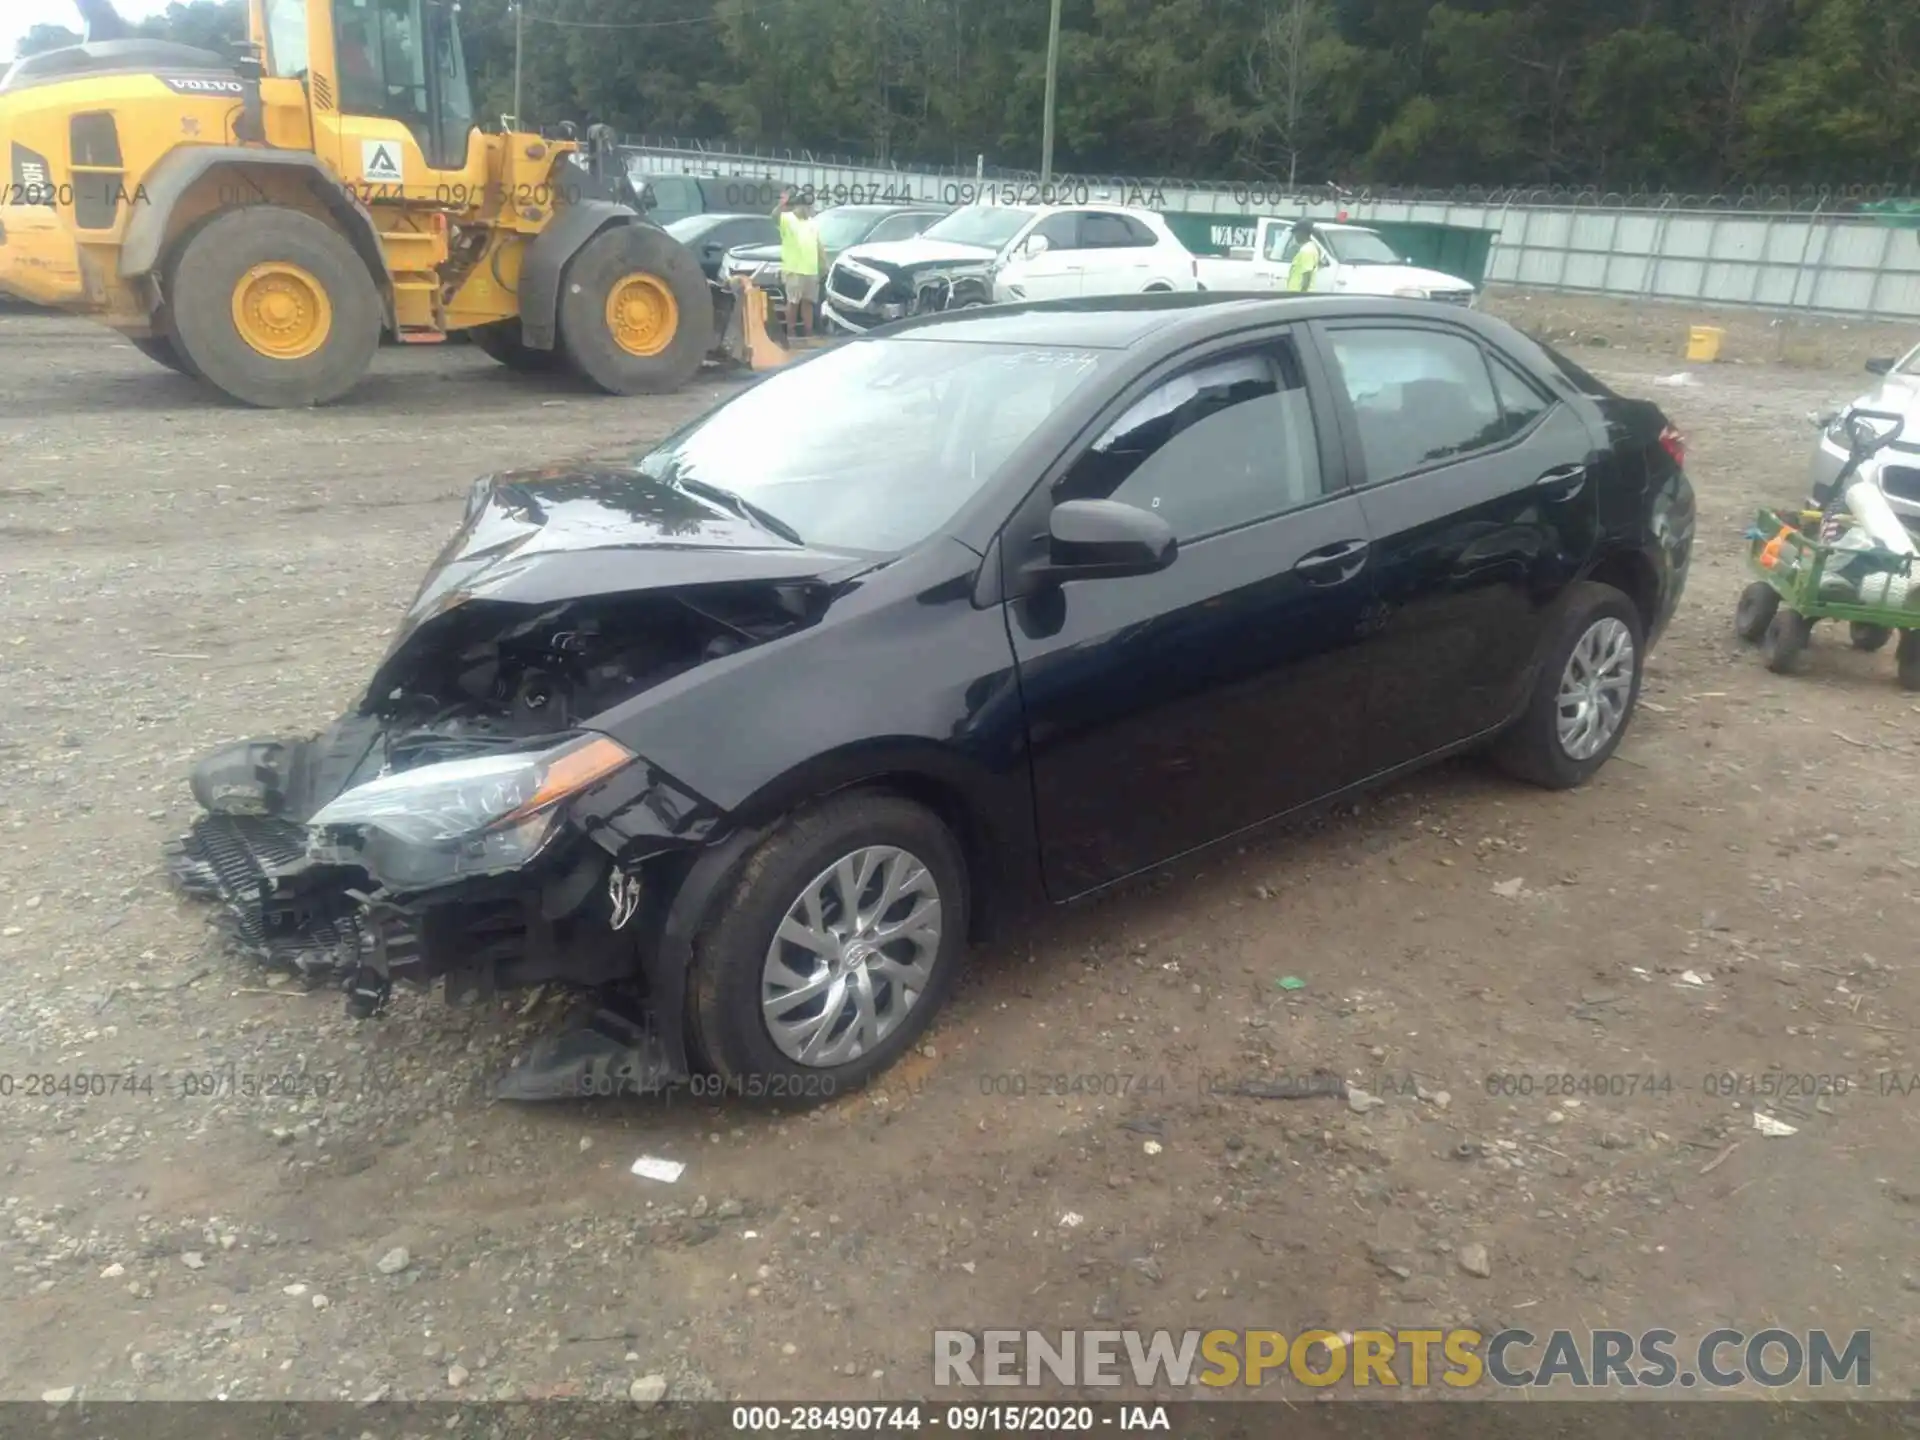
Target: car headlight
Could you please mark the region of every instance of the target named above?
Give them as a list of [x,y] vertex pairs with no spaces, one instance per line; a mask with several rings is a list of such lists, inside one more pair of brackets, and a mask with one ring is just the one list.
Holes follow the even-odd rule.
[[1430,293],[1427,289],[1420,287],[1400,287],[1392,291],[1394,297],[1399,298],[1430,299]]
[[552,836],[565,802],[635,760],[633,753],[609,737],[593,733],[543,751],[481,755],[382,776],[338,796],[309,819],[310,853],[321,861],[361,865],[390,889],[422,889],[466,877],[516,870],[534,859]]

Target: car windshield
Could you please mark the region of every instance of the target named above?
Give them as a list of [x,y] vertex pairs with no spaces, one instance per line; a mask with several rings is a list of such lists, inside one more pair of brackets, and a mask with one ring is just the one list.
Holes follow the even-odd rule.
[[1009,242],[1036,212],[1030,209],[1019,207],[972,206],[961,209],[923,231],[923,238],[977,246],[996,251]]
[[1099,366],[1099,351],[900,338],[856,341],[771,375],[642,457],[639,468],[654,479],[728,492],[807,544],[821,549],[893,554],[926,539],[956,514]]
[[1912,377],[1920,377],[1920,346],[1916,346],[1897,361],[1888,373],[1893,376]]
[[821,213],[817,222],[818,238],[822,247],[831,250],[843,249],[859,241],[883,217],[884,211],[831,209]]
[[1378,233],[1362,230],[1327,230],[1319,234],[1339,263],[1355,265],[1396,265],[1405,263]]

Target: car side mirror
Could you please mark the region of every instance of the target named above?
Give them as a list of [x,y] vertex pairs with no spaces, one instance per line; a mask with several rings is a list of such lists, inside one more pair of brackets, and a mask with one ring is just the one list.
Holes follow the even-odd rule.
[[1028,237],[1021,247],[1024,254],[1030,257],[1034,257],[1044,253],[1050,248],[1050,242],[1046,236],[1038,234],[1033,234]]
[[1868,359],[1864,368],[1868,374],[1885,375],[1891,371],[1895,363],[1894,359],[1890,357]]
[[1035,581],[1058,582],[1072,579],[1121,578],[1158,572],[1170,566],[1177,556],[1178,542],[1173,530],[1161,516],[1145,509],[1112,500],[1068,500],[1053,507],[1049,523],[1049,552],[1046,560],[1028,568],[1027,573]]

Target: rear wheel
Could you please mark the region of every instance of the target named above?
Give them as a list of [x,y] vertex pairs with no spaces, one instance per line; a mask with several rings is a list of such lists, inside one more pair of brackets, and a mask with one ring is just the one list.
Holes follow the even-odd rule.
[[559,336],[567,358],[579,373],[603,390],[622,395],[670,392],[690,381],[711,347],[713,308],[706,277],[691,252],[663,232],[649,226],[627,224],[600,233],[581,250],[568,269],[559,305]]
[[1615,753],[1630,723],[1640,689],[1644,645],[1641,618],[1629,598],[1612,587],[1588,582],[1575,587],[1540,672],[1533,697],[1520,719],[1494,744],[1493,759],[1512,775],[1548,789],[1571,789],[1586,782]]
[[1852,622],[1849,627],[1850,643],[1854,649],[1870,653],[1882,650],[1892,637],[1891,628],[1858,622]]
[[689,1002],[697,1051],[723,1080],[771,1100],[831,1099],[891,1065],[923,1032],[955,982],[965,944],[968,881],[961,849],[943,822],[920,805],[882,792],[852,792],[826,801],[786,822],[747,859],[733,888],[696,941]]
[[565,357],[557,350],[538,350],[526,345],[522,339],[519,320],[513,319],[475,327],[467,332],[477,348],[504,367],[520,373],[546,374],[565,371]]
[[1902,630],[1896,652],[1899,684],[1907,691],[1920,691],[1920,630]]
[[192,235],[175,266],[169,303],[176,341],[186,362],[215,388],[244,403],[264,408],[318,405],[340,398],[363,377],[378,346],[382,325],[380,296],[361,258],[343,235],[315,217],[282,207],[256,206],[220,214]]
[[1748,585],[1742,593],[1736,609],[1735,630],[1739,638],[1749,644],[1760,644],[1780,605],[1779,593],[1770,585],[1757,581]]
[[1812,622],[1794,611],[1782,608],[1776,613],[1769,625],[1763,638],[1762,647],[1768,669],[1777,674],[1791,673],[1796,667],[1811,638]]

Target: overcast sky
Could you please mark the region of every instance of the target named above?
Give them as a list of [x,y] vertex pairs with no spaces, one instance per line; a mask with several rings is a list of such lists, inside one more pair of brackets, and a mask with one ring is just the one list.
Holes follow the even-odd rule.
[[[77,10],[70,0],[0,0],[0,63],[14,59],[16,43],[36,24],[61,25],[78,33],[83,27]],[[131,22],[165,11],[167,0],[115,0],[115,7],[121,16]]]

